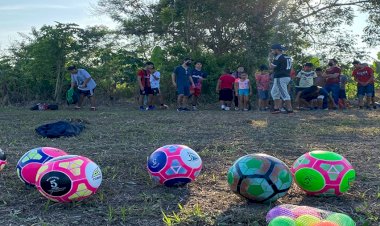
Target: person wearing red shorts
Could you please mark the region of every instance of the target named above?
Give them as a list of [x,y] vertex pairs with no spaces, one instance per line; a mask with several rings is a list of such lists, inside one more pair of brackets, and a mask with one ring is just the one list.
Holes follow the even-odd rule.
[[195,68],[192,70],[191,75],[192,78],[195,86],[193,88],[191,85],[190,91],[192,98],[192,106],[193,110],[197,110],[198,100],[201,94],[202,82],[207,76],[207,73],[203,71],[202,70],[202,64],[200,61],[196,61],[195,64]]

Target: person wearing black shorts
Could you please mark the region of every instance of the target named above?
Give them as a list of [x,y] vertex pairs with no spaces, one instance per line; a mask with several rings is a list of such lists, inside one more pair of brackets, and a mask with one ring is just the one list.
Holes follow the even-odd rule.
[[221,109],[224,110],[230,110],[232,99],[233,101],[234,95],[233,88],[235,80],[234,76],[230,74],[230,70],[229,69],[225,69],[223,75],[221,75],[218,81],[217,85],[216,90],[219,94],[219,100],[221,105]]
[[[140,110],[144,111],[145,110],[153,110],[154,106],[152,105],[153,97],[153,90],[151,89],[150,80],[151,69],[154,68],[154,64],[151,62],[147,62],[144,68],[139,70],[137,73],[137,79],[140,90],[139,102],[140,106]],[[148,107],[144,109],[144,96],[148,96]]]

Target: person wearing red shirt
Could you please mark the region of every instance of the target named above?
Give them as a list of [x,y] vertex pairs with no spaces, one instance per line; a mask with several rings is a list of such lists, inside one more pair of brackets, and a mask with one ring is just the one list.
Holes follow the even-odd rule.
[[259,109],[260,111],[264,111],[269,110],[269,93],[271,78],[268,68],[266,65],[260,65],[258,73],[257,71],[255,75],[257,91],[259,102],[258,100],[259,105]]
[[328,63],[328,67],[322,77],[326,79],[326,83],[324,89],[330,94],[331,91],[332,95],[332,96],[334,100],[334,109],[337,109],[337,107],[339,103],[340,80],[341,69],[337,66],[338,61],[335,59],[330,59]]
[[371,109],[370,105],[372,101],[371,100],[374,90],[374,72],[371,68],[367,66],[363,66],[359,61],[355,60],[353,63],[355,69],[354,70],[352,74],[354,78],[357,83],[357,94],[359,101],[359,107],[361,110],[364,106],[364,96],[366,96],[366,104],[367,109]]
[[[153,97],[153,90],[151,89],[150,82],[150,76],[151,72],[150,70],[154,68],[154,64],[151,62],[147,62],[146,64],[145,62],[145,67],[137,72],[137,80],[139,87],[140,91],[139,102],[140,106],[140,110],[144,111],[144,110],[153,110],[154,106],[152,105]],[[148,96],[148,104],[149,106],[145,109],[144,106],[144,96]]]
[[233,90],[234,85],[235,81],[235,77],[231,74],[230,69],[225,69],[223,75],[221,75],[218,81],[216,88],[216,92],[219,93],[219,100],[221,104],[221,109],[226,111],[230,110],[232,100],[234,95]]

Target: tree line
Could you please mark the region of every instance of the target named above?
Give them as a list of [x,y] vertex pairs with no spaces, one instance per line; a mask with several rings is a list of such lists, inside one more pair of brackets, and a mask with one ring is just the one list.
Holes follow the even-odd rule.
[[[203,1],[189,0],[161,0],[157,1],[135,0],[99,0],[97,8],[98,12],[106,14],[119,24],[118,29],[111,30],[105,26],[97,26],[82,28],[73,23],[48,25],[38,28],[32,28],[30,34],[21,34],[21,39],[13,43],[10,49],[0,56],[0,96],[2,105],[39,100],[62,102],[70,82],[70,77],[65,69],[67,65],[74,64],[87,69],[98,83],[99,96],[110,98],[130,98],[136,93],[136,71],[147,60],[153,61],[164,76],[162,80],[163,93],[170,99],[174,98],[170,83],[170,75],[173,69],[186,56],[202,61],[205,69],[210,75],[204,86],[206,100],[214,97],[213,89],[220,74],[225,67],[234,69],[243,64],[252,75],[261,64],[266,64],[268,60],[269,46],[274,43],[281,43],[288,47],[288,54],[293,57],[297,71],[303,63],[311,61],[315,66],[323,66],[328,58],[335,58],[340,61],[346,73],[350,73],[352,59],[374,61],[368,57],[368,53],[356,46],[357,38],[352,33],[343,29],[341,24],[352,25],[356,13],[369,13],[367,26],[362,33],[362,40],[372,46],[379,44],[380,38],[380,1],[370,0],[326,0],[322,1],[302,0],[285,1],[281,0],[233,0],[227,1],[207,0]],[[314,49],[313,53],[307,52],[308,49]]]

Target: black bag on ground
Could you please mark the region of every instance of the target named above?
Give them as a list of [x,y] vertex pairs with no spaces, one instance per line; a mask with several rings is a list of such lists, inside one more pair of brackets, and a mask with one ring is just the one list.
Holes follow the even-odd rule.
[[65,121],[58,121],[58,122],[47,124],[40,126],[35,129],[38,134],[44,137],[51,138],[58,138],[62,136],[66,137],[75,136],[79,135],[83,130],[85,127],[84,125],[77,123],[72,123]]

